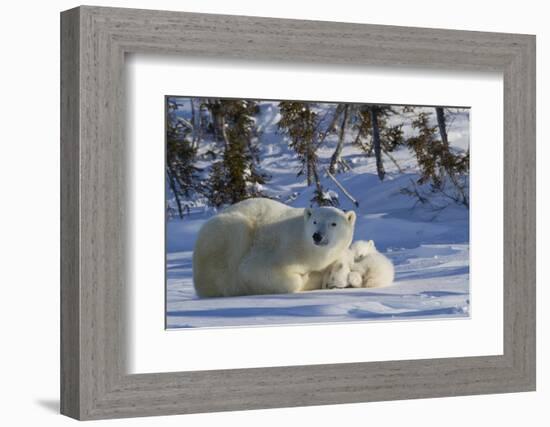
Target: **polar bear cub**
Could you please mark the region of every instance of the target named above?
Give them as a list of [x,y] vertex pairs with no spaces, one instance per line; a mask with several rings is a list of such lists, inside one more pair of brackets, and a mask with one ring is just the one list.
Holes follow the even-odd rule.
[[354,288],[365,287],[371,288],[388,286],[392,284],[394,277],[394,267],[390,260],[382,254],[378,252],[373,241],[358,241],[352,244],[350,248],[342,252],[341,257],[327,268],[323,278],[322,288],[329,289],[337,288],[354,287]]
[[338,259],[327,268],[324,273],[322,283],[322,289],[330,289],[352,287],[361,287],[362,279],[358,274],[355,274],[350,277],[351,273],[351,268],[354,263],[354,252],[350,249],[347,248],[343,250]]
[[354,255],[354,263],[351,268],[351,272],[359,273],[362,279],[362,283],[361,287],[373,288],[390,286],[393,282],[394,278],[394,267],[391,261],[377,250],[373,240],[367,241],[358,241],[353,244],[350,249]]

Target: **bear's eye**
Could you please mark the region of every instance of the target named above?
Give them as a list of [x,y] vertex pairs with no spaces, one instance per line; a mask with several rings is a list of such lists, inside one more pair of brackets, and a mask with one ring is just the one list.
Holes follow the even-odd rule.
[[313,224],[316,225],[317,223],[317,221],[313,221]]
[[332,227],[336,227],[337,224],[333,222],[331,225]]

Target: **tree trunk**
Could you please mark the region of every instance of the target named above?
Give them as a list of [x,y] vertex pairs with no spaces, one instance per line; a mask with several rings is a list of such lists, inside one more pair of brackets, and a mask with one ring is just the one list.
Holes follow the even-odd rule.
[[[444,155],[450,157],[451,155],[446,126],[446,120],[444,111],[444,107],[435,107],[438,126],[442,142],[446,150]],[[469,207],[469,201],[463,186],[460,183],[455,175],[451,169],[447,167],[446,170],[450,178],[452,183],[461,196],[462,202],[465,206]],[[444,163],[447,163],[447,159],[443,158]]]
[[212,122],[215,140],[218,141],[222,141],[224,136],[224,127],[223,129],[224,121],[222,107],[221,103],[218,101],[214,101],[208,100],[208,108],[212,117]]
[[[310,135],[305,137],[306,147],[305,146],[306,160],[306,167],[307,183],[308,187],[315,181],[317,181],[316,161],[315,154],[316,150],[314,138],[314,131],[308,132],[306,132]],[[304,125],[309,129],[313,129],[315,124],[311,122],[311,116],[308,107],[308,117],[307,121]]]
[[323,187],[322,187],[320,179],[318,173],[317,168],[314,162],[312,162],[311,167],[311,171],[316,187],[317,191],[319,195],[322,195],[323,191]]
[[314,168],[315,168],[313,157],[311,151],[311,147],[309,146],[307,147],[306,160],[306,173],[307,185],[308,187],[312,184]]
[[446,120],[445,116],[444,109],[443,107],[435,107],[437,120],[438,125],[441,138],[442,141],[446,148],[450,147],[449,146],[447,133],[446,126]]
[[230,143],[227,133],[227,128],[224,116],[221,113],[218,118],[219,122],[219,125],[221,129],[221,133],[224,144],[224,148],[226,152],[227,151],[229,147]]
[[321,146],[328,135],[334,128],[338,119],[342,112],[342,104],[340,104],[336,107],[334,115],[329,125],[326,129],[320,136],[319,140],[316,146],[316,147],[320,147]]
[[399,172],[399,173],[403,173],[403,170],[395,159],[390,153],[387,147],[383,142],[382,144],[382,148],[383,152],[394,164],[397,168]]
[[372,126],[372,138],[375,155],[376,160],[377,172],[379,179],[383,180],[385,176],[385,172],[382,160],[382,156],[380,138],[380,131],[378,121],[378,107],[372,106],[370,109],[370,114]]
[[183,212],[181,202],[178,193],[174,177],[174,174],[170,171],[168,171],[169,184],[172,191],[175,197],[177,206],[178,208],[178,213],[181,219],[183,219]]
[[191,110],[191,114],[192,132],[192,145],[193,149],[196,149],[197,145],[197,127],[195,109],[194,102],[193,98],[189,98]]
[[340,158],[344,143],[345,130],[346,128],[348,117],[349,105],[346,104],[343,109],[343,117],[340,129],[338,143],[334,152],[331,158],[331,161],[329,166],[329,170],[331,174],[336,173],[336,169]]

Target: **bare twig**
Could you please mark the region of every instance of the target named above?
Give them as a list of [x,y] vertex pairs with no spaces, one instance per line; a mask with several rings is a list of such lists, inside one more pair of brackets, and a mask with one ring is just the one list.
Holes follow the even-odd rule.
[[325,167],[325,171],[327,175],[336,185],[351,202],[357,207],[359,207],[359,203],[338,181],[330,172],[327,167],[326,169]]
[[390,154],[386,143],[381,141],[382,149],[383,153],[392,161],[397,168],[400,173],[403,173],[403,170],[392,155]]
[[[320,136],[318,141],[315,147],[315,149],[319,148],[321,146],[328,135],[334,128],[336,124],[336,122],[341,114],[343,110],[343,105],[339,104],[335,110],[332,120],[325,130],[324,132],[320,133]],[[319,121],[319,126],[322,122],[323,121]]]

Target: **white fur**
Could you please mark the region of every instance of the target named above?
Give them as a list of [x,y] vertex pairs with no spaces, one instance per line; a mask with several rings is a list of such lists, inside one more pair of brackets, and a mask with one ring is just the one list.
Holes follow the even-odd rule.
[[[205,223],[199,232],[193,254],[193,269],[194,283],[197,294],[202,297],[243,295],[250,294],[288,293],[321,288],[322,271],[336,260],[352,241],[356,213],[327,207],[310,209],[292,208],[270,199],[256,198],[243,201],[229,207]],[[317,242],[312,238],[317,234]]]
[[353,243],[350,248],[354,256],[354,261],[359,261],[367,255],[377,252],[375,245],[373,240],[363,241],[365,240],[358,240]]
[[358,241],[353,243],[349,250],[343,251],[341,257],[328,267],[323,277],[322,288],[331,288],[360,287],[372,288],[388,286],[392,284],[394,277],[394,268],[392,262],[382,254],[378,252],[373,241]]
[[394,268],[392,262],[385,256],[377,251],[368,254],[364,256],[352,266],[352,271],[358,272],[362,277],[362,287],[371,288],[385,287],[391,285],[394,279]]
[[354,288],[360,288],[362,285],[363,280],[361,274],[358,272],[354,271],[350,271],[349,275],[348,276],[348,285]]
[[[322,287],[323,289],[344,288],[351,286],[350,280],[349,276],[351,272],[351,267],[354,263],[354,253],[349,249],[344,249],[341,253],[339,258],[328,267],[324,273]],[[362,282],[361,275],[358,279],[356,274],[352,279],[353,283],[359,284],[355,287],[360,287]]]

